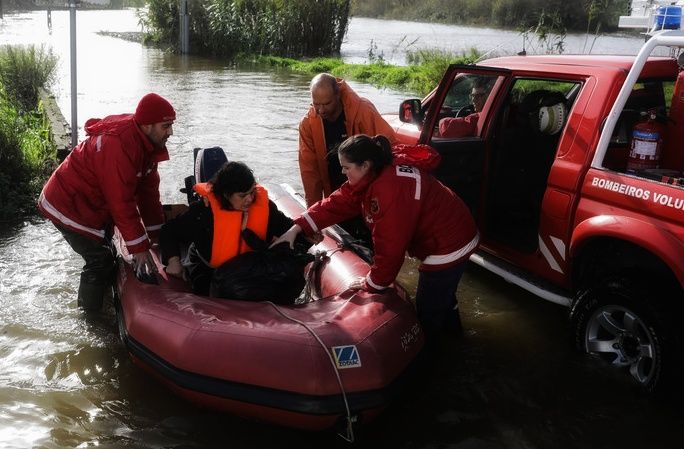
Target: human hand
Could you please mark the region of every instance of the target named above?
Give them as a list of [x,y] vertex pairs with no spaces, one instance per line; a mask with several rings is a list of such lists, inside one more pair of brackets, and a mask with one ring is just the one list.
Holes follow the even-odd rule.
[[324,237],[322,233],[320,232],[318,232],[312,235],[305,238],[310,242],[314,244],[317,244],[323,241]]
[[132,265],[138,279],[148,278],[155,275],[157,272],[157,268],[155,263],[150,252],[148,251],[141,252],[132,254]]
[[274,240],[270,245],[269,248],[271,248],[283,242],[288,242],[290,248],[294,250],[294,242],[297,236],[302,230],[300,226],[295,223],[293,226],[279,237]]
[[172,256],[174,257],[169,258],[165,271],[170,275],[178,278],[185,279],[185,272],[183,267],[180,261],[180,257],[176,256]]
[[348,285],[348,289],[357,291],[360,290],[365,290],[366,284],[366,282],[364,277],[359,277],[354,280]]

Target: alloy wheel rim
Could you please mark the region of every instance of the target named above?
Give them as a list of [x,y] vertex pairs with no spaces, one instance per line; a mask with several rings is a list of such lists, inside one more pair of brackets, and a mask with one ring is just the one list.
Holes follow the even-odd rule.
[[634,312],[621,306],[609,305],[597,309],[592,315],[587,325],[585,336],[585,347],[588,352],[597,355],[616,367],[628,368],[630,374],[639,384],[648,384],[654,375],[657,365],[657,355],[655,339],[648,327]]

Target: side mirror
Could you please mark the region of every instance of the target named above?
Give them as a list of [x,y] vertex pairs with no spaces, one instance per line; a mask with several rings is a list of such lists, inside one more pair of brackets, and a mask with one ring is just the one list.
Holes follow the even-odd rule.
[[399,118],[401,122],[407,123],[411,123],[419,125],[423,124],[424,116],[422,109],[421,99],[409,99],[403,101],[400,106],[399,114]]

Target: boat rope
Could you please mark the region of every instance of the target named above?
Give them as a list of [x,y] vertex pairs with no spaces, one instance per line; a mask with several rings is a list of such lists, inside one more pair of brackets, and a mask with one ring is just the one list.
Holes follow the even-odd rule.
[[355,440],[353,428],[353,424],[354,420],[351,414],[346,392],[337,366],[330,352],[325,344],[312,328],[306,323],[288,315],[279,307],[274,303],[270,301],[265,301],[269,304],[274,307],[277,312],[285,318],[302,326],[313,336],[323,349],[327,356],[333,368],[342,396],[345,407],[346,415],[346,435],[338,433],[339,436],[349,443],[354,443]]
[[330,257],[326,251],[317,251],[314,255],[314,259],[309,268],[306,275],[306,281],[302,295],[302,303],[307,303],[320,297],[321,287],[321,273],[323,265],[329,261]]

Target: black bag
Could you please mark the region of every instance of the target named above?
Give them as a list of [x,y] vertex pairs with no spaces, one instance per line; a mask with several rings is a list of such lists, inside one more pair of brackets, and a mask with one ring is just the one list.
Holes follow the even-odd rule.
[[307,264],[314,260],[314,256],[307,253],[305,248],[299,245],[295,245],[295,250],[290,249],[286,241],[268,250],[266,243],[247,228],[242,234],[244,239],[255,251],[241,254],[229,260],[214,271],[210,288],[210,295],[217,298],[234,299],[249,301],[271,301],[278,304],[293,304],[303,290],[305,283],[304,269]]

